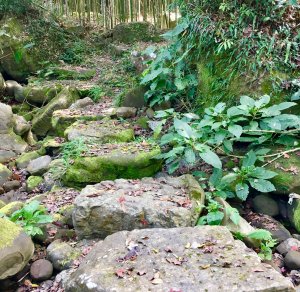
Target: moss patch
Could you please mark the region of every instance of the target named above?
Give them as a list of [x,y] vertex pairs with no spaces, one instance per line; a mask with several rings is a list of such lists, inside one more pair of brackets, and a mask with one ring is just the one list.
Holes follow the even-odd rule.
[[22,228],[19,226],[5,219],[1,218],[0,219],[0,235],[1,233],[0,240],[0,250],[6,247],[8,247],[12,245],[15,238],[22,232]]

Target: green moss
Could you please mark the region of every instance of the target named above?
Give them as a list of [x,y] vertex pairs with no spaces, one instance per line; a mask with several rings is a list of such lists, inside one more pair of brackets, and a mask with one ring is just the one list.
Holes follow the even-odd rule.
[[0,201],[0,209],[4,207],[6,204],[6,203],[1,200]]
[[30,176],[27,180],[27,189],[30,193],[32,191],[37,187],[43,182],[43,178],[39,176]]
[[23,154],[16,159],[16,163],[18,167],[18,168],[23,169],[21,168],[26,168],[31,160],[33,160],[39,157],[44,154],[41,154],[37,151],[31,151],[33,152],[28,152]]
[[1,218],[0,219],[0,235],[1,233],[0,240],[0,250],[6,247],[8,247],[12,245],[15,238],[22,232],[22,228],[19,226],[5,219]]
[[16,211],[21,209],[22,208],[24,204],[22,202],[16,201],[14,202],[12,202],[6,205],[2,208],[0,210],[0,214],[4,214],[4,215],[9,217],[10,216]]
[[88,80],[92,79],[95,75],[96,74],[96,70],[94,69],[85,69],[77,71],[78,70],[70,70],[63,68],[54,68],[53,71],[53,76],[55,77],[59,80]]
[[64,180],[67,184],[81,184],[96,183],[105,180],[113,180],[118,178],[135,179],[152,176],[160,170],[162,166],[162,161],[153,158],[160,153],[160,149],[156,148],[149,152],[142,152],[135,154],[127,153],[129,154],[122,154],[117,150],[109,154],[95,157],[81,157],[76,159],[66,172]]

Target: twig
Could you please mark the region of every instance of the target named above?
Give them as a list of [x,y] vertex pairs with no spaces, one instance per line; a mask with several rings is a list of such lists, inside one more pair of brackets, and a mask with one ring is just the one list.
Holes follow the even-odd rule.
[[284,151],[280,153],[273,154],[264,156],[265,158],[268,157],[272,157],[276,156],[275,158],[269,161],[262,166],[264,167],[272,163],[286,154],[295,152],[300,150],[300,147],[297,148],[295,148],[290,150]]

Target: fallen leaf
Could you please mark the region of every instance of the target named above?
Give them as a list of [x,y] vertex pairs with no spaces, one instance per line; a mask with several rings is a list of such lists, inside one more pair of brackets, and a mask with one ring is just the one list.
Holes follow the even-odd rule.
[[139,272],[138,270],[137,275],[141,276],[146,274],[146,271],[142,270],[140,271]]
[[124,278],[126,271],[125,269],[121,268],[119,269],[117,269],[115,273],[118,278]]
[[201,265],[200,268],[202,269],[206,269],[210,268],[210,264],[206,264],[208,265]]
[[163,280],[159,278],[156,278],[150,282],[155,285],[162,284],[163,282]]

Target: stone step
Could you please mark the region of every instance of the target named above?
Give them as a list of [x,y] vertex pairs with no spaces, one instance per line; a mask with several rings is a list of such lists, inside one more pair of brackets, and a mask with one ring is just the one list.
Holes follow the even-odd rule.
[[248,248],[240,241],[235,240],[226,227],[216,226],[203,226],[199,227],[190,227],[166,229],[148,229],[119,232],[107,237],[104,241],[97,243],[86,259],[74,273],[64,279],[64,287],[66,292],[110,291],[121,292],[153,291],[157,292],[176,291],[192,292],[201,291],[213,292],[218,291],[258,291],[262,292],[273,291],[295,291],[290,280],[284,277],[269,265],[262,263],[256,253]]
[[88,186],[82,190],[80,195],[76,198],[74,206],[73,221],[77,235],[82,238],[103,238],[118,231],[146,228],[167,228],[176,227],[195,226],[198,219],[205,196],[204,192],[196,180],[190,175],[185,175],[180,177],[146,178],[139,180],[132,180],[118,179],[114,181],[104,181],[99,184]]
[[52,118],[52,126],[56,132],[59,136],[63,136],[65,130],[76,121],[81,120],[91,121],[100,120],[106,117],[110,117],[129,118],[136,116],[137,108],[127,107],[114,108],[110,99],[106,99],[97,104],[90,105],[80,109],[76,108],[72,108],[60,110],[54,112]]
[[101,144],[89,140],[85,140],[86,149],[83,154],[75,159],[73,163],[69,165],[63,179],[66,185],[85,185],[93,183],[97,183],[106,180],[114,180],[118,178],[137,179],[137,178],[150,177],[154,175],[161,170],[162,164],[161,160],[155,158],[160,152],[160,148],[155,144],[143,142],[139,143],[133,142],[129,143],[109,144]]
[[118,142],[129,142],[134,140],[135,136],[134,130],[131,124],[125,122],[121,122],[117,120],[103,120],[101,121],[80,121],[76,122],[66,129],[64,134],[69,141],[80,138],[91,138],[95,139],[101,143]]

